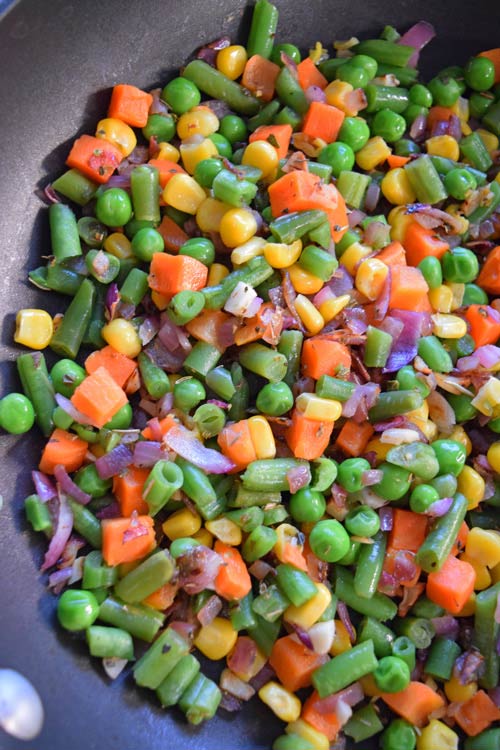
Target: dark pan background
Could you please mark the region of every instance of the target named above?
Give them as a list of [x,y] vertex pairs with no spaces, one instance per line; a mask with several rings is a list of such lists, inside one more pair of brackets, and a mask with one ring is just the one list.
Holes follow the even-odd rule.
[[[40,264],[40,256],[49,253],[47,212],[33,191],[61,172],[71,141],[82,132],[94,133],[96,122],[106,111],[111,86],[122,81],[147,88],[164,84],[197,47],[225,33],[245,42],[250,14],[243,0],[175,0],[74,0],[20,0],[0,20],[0,315],[1,325],[0,393],[19,389],[14,362],[16,351],[11,345],[16,309],[37,305],[56,311],[63,300],[45,297],[26,283],[27,270]],[[22,499],[32,490],[28,473],[36,461],[41,442],[35,431],[29,437],[1,437],[0,490],[5,500],[0,516],[0,665],[18,669],[32,680],[42,697],[47,715],[42,735],[33,742],[23,743],[7,737],[0,728],[0,749],[9,750],[138,750],[141,746],[151,750],[267,750],[280,731],[280,725],[255,698],[240,715],[222,714],[200,729],[189,728],[175,711],[162,712],[151,692],[135,689],[129,676],[112,683],[104,676],[99,662],[88,657],[85,645],[54,627],[54,598],[44,591],[45,580],[37,574],[45,546],[26,526],[22,511]],[[319,38],[326,47],[335,39],[378,33],[387,22],[404,30],[422,17],[434,23],[440,36],[424,54],[423,72],[466,60],[470,53],[500,44],[499,4],[486,0],[471,3],[429,0],[384,0],[292,1],[276,0],[281,12],[278,40],[295,42],[306,49]]]

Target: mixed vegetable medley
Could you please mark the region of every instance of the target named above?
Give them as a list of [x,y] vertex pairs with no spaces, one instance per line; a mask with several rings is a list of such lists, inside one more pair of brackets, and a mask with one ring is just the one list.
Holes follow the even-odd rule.
[[[30,525],[49,539],[42,571],[48,571],[61,627],[80,634],[113,678],[130,663],[136,684],[156,692],[160,706],[178,706],[192,725],[211,718],[219,707],[234,712],[255,695],[286,724],[272,750],[324,750],[362,745],[376,735],[381,750],[496,750],[500,746],[500,268],[500,49],[489,50],[421,84],[417,69],[420,50],[435,36],[432,26],[421,21],[404,34],[387,25],[378,39],[338,41],[328,50],[318,42],[304,56],[294,44],[274,42],[279,11],[266,0],[257,0],[246,49],[224,37],[203,48],[164,88],[146,92],[128,83],[114,86],[108,111],[92,135],[79,136],[68,153],[67,171],[46,188],[52,257],[28,276],[37,287],[67,296],[55,318],[42,309],[22,309],[17,313],[15,341],[33,350],[16,358],[23,393],[11,393],[0,400],[0,425],[18,435],[37,425],[47,439],[25,508]],[[222,663],[218,683],[203,674],[198,655]]]

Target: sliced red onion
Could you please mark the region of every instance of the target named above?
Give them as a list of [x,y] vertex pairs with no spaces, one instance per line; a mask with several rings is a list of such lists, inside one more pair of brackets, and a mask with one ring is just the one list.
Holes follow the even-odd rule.
[[220,681],[220,686],[222,690],[242,701],[247,701],[255,695],[255,690],[249,683],[242,680],[235,675],[231,670],[226,668],[221,674]]
[[403,596],[398,605],[398,613],[399,617],[405,617],[421,595],[425,589],[425,584],[421,583],[418,583],[413,586],[404,585],[403,590]]
[[426,509],[425,514],[429,516],[436,517],[440,517],[444,515],[448,512],[451,507],[453,503],[453,497],[447,497],[445,498],[441,498],[433,503]]
[[363,503],[376,510],[386,505],[387,501],[378,495],[370,488],[366,487],[361,490],[360,493]]
[[299,641],[308,649],[312,651],[314,650],[313,644],[311,639],[309,633],[301,627],[292,622],[290,624]]
[[[500,347],[491,344],[489,345],[484,345],[479,347],[475,350],[474,355],[478,360],[481,366],[487,369],[491,369],[499,364],[500,360]],[[490,306],[486,306],[488,310],[488,315],[490,318],[494,318],[496,323],[500,323],[500,313]]]
[[384,373],[394,372],[406,365],[411,363],[417,354],[419,340],[423,334],[426,313],[403,310],[397,310],[393,309],[390,316],[392,320],[398,321],[403,324],[399,335],[393,335],[393,342],[389,357],[383,370]]
[[45,555],[44,561],[41,567],[41,571],[44,571],[55,565],[63,552],[72,530],[73,524],[73,516],[65,495],[59,491],[58,498],[50,501],[51,506],[55,508],[55,513],[56,517],[54,525],[54,532],[49,544],[49,547]]
[[287,480],[291,494],[295,494],[300,489],[308,485],[311,481],[311,472],[308,464],[301,464],[289,470],[286,475]]
[[100,478],[104,480],[109,479],[119,474],[127,468],[132,463],[133,457],[132,453],[125,445],[119,445],[96,460],[95,466]]
[[454,411],[447,399],[442,394],[435,390],[427,396],[427,403],[429,407],[429,417],[436,425],[439,431],[448,434],[452,431],[453,427],[456,423],[456,416]]
[[243,313],[243,318],[251,318],[255,316],[259,311],[263,303],[263,299],[257,295],[249,305]]
[[61,201],[55,190],[53,188],[51,184],[47,184],[43,190],[43,194],[49,203],[60,203]]
[[406,210],[406,214],[411,215],[421,224],[424,217],[430,221],[422,223],[427,228],[436,228],[440,226],[449,227],[453,232],[458,233],[461,229],[460,219],[440,209],[428,204],[420,203],[407,204]]
[[210,597],[197,614],[197,618],[203,628],[209,625],[221,611],[223,605],[222,600],[215,594]]
[[159,319],[155,316],[147,316],[144,320],[140,325],[138,331],[139,337],[143,346],[147,345],[155,337],[158,332],[160,326]]
[[497,707],[498,708],[500,708],[500,686],[495,687],[495,688],[488,690],[488,694],[491,699]]
[[495,622],[500,624],[500,592],[497,597],[497,601],[495,610],[494,614],[494,618]]
[[284,164],[282,168],[282,172],[286,174],[293,171],[308,171],[307,159],[305,155],[300,151],[295,151],[288,157]]
[[60,393],[55,393],[55,399],[59,407],[61,407],[68,415],[72,417],[73,421],[77,422],[78,424],[85,425],[89,425],[89,417],[85,415],[75,407],[72,402]]
[[162,344],[171,352],[175,352],[180,347],[188,353],[192,348],[186,333],[185,330],[175,324],[169,319],[167,315],[163,315],[161,319],[161,327],[159,330],[157,335]]
[[220,703],[220,708],[230,713],[235,713],[241,710],[243,706],[241,701],[233,695],[227,692],[222,691],[222,697]]
[[394,578],[399,583],[405,583],[413,580],[418,575],[418,568],[415,561],[415,554],[409,551],[403,550],[398,550],[394,559]]
[[130,522],[129,526],[123,533],[122,538],[124,543],[126,543],[149,533],[149,527],[145,524],[140,521],[138,517],[137,511],[133,511],[133,512],[130,518]]
[[118,287],[116,283],[112,282],[108,287],[106,294],[105,303],[108,314],[112,317],[114,310],[116,306],[120,301],[120,297]]
[[275,569],[269,564],[262,560],[258,560],[251,564],[248,570],[251,575],[258,580],[264,580],[269,574],[275,573]]
[[445,615],[440,617],[431,618],[431,623],[435,631],[436,635],[450,638],[454,640],[458,637],[459,627],[458,621],[452,615]]
[[345,267],[341,264],[327,284],[329,289],[332,291],[335,296],[340,296],[349,292],[352,291],[354,283],[353,277],[349,273]]
[[381,531],[387,532],[392,530],[393,526],[393,509],[390,507],[383,507],[379,509],[380,527]]
[[293,59],[284,52],[282,51],[280,55],[281,56],[281,60],[283,64],[289,71],[296,80],[298,80],[298,70],[297,65]]
[[452,114],[448,122],[448,134],[452,137],[458,142],[460,142],[462,135],[462,130],[461,123],[459,118],[456,114]]
[[419,21],[414,25],[404,34],[398,39],[396,43],[413,47],[414,51],[408,62],[408,67],[417,67],[420,52],[436,35],[434,27],[426,21]]
[[[371,180],[366,191],[364,204],[367,212],[370,213],[374,211],[378,203],[381,193],[379,184],[375,180]],[[375,223],[380,223],[378,222],[372,222],[367,226],[370,226]],[[372,244],[368,241],[367,239],[368,244]],[[386,228],[389,228],[388,224]]]
[[92,499],[91,495],[85,492],[71,479],[64,466],[60,465],[57,465],[54,470],[54,476],[59,485],[62,492],[69,496],[81,505],[87,505]]
[[332,299],[336,296],[329,286],[326,283],[319,292],[317,292],[313,299],[313,304],[318,308],[325,302]]
[[343,690],[315,702],[315,708],[320,714],[336,713],[337,706],[340,701],[351,707],[355,706],[364,699],[364,692],[360,682],[355,682]]
[[154,466],[158,461],[164,458],[164,452],[162,451],[161,442],[149,441],[143,440],[145,441],[138,441],[135,445],[133,455],[133,464],[138,467],[145,468]]
[[102,520],[113,518],[121,516],[121,510],[118,502],[114,501],[108,505],[96,512],[96,517]]
[[268,293],[270,300],[275,307],[279,307],[284,308],[285,304],[282,286],[271,288]]
[[200,48],[197,53],[196,57],[203,60],[209,64],[215,67],[216,58],[219,51],[227,47],[231,44],[230,38],[225,35]]
[[222,562],[222,557],[209,548],[201,545],[189,549],[184,555],[177,558],[177,562],[179,571],[179,582],[181,587],[190,595],[199,593],[206,589],[213,589],[215,580]]
[[410,128],[409,134],[411,139],[417,142],[422,140],[424,138],[426,129],[427,119],[424,114],[419,114],[414,120]]
[[122,672],[125,668],[128,662],[128,659],[123,659],[116,657],[112,657],[110,658],[104,658],[102,661],[103,667],[106,674],[111,680],[117,679]]
[[153,417],[156,417],[158,411],[158,407],[157,403],[148,398],[142,398],[137,406],[149,415]]
[[181,425],[174,425],[164,436],[164,442],[170,449],[192,464],[208,473],[215,474],[224,474],[229,472],[236,467],[233,462],[218,451],[210,448],[206,448],[194,435],[194,434]]
[[172,373],[178,372],[181,368],[187,355],[179,346],[175,351],[171,351],[162,343],[157,335],[143,350],[149,357],[153,363],[167,372]]
[[46,502],[56,497],[57,493],[55,486],[50,478],[42,472],[38,471],[32,471],[31,475],[35,488],[36,493],[42,502]]
[[375,301],[374,308],[374,321],[379,322],[383,320],[388,312],[391,293],[392,277],[390,267],[379,295]]
[[340,600],[337,604],[337,612],[349,636],[351,643],[354,643],[356,639],[356,633],[352,624],[347,607],[345,603]]
[[368,411],[376,402],[381,389],[378,384],[369,382],[363,385],[356,385],[355,389],[348,401],[343,404],[342,413],[343,417],[352,418],[359,423],[367,419]]
[[242,679],[247,679],[252,673],[257,654],[257,644],[248,636],[238,637],[233,650],[227,655],[227,665],[232,672]]
[[365,217],[366,219],[366,213],[365,213],[359,209],[352,209],[348,214],[348,223],[350,228],[353,228],[357,226],[362,222]]
[[320,87],[315,85],[311,85],[304,91],[308,103],[317,102],[326,103],[326,96],[324,92]]
[[355,111],[359,112],[367,107],[367,98],[365,93],[362,88],[357,88],[345,95],[344,100],[346,110]]
[[59,569],[55,571],[49,575],[48,583],[48,587],[53,593],[57,595],[68,585],[73,573],[72,566],[63,569]]
[[383,477],[383,471],[376,469],[370,469],[362,473],[361,480],[362,486],[365,487],[372,486],[379,483]]
[[368,327],[365,310],[361,307],[348,307],[350,308],[345,308],[341,311],[340,316],[345,323],[345,327],[349,329],[350,332],[357,335],[361,335],[365,333]]
[[174,401],[173,392],[168,392],[157,402],[158,410],[158,414],[161,419],[168,415],[171,411],[173,407]]
[[471,648],[460,655],[455,661],[453,673],[456,678],[457,676],[461,685],[466,685],[471,683],[477,681],[482,666],[484,661],[484,656],[475,648]]

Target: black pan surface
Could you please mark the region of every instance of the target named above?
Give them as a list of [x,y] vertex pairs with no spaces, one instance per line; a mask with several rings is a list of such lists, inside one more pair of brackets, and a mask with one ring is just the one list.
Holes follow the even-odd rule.
[[[225,33],[245,42],[250,14],[244,0],[141,0],[135,3],[128,0],[20,0],[0,20],[0,246],[1,394],[20,388],[16,378],[12,342],[15,311],[20,308],[41,306],[56,311],[63,301],[46,297],[26,283],[27,270],[40,264],[40,256],[49,253],[47,215],[34,191],[62,171],[71,141],[80,133],[92,132],[107,106],[111,86],[122,81],[147,88],[164,83],[198,46]],[[255,698],[239,715],[222,714],[199,730],[188,727],[177,713],[161,711],[152,694],[135,688],[129,676],[112,683],[102,674],[101,665],[87,655],[86,646],[54,626],[54,598],[45,592],[45,582],[37,573],[43,554],[43,545],[25,525],[21,500],[31,491],[29,472],[37,459],[41,441],[34,433],[28,437],[1,437],[0,490],[5,500],[0,516],[0,666],[16,668],[32,680],[42,696],[47,716],[42,733],[34,742],[24,743],[8,737],[0,730],[0,748],[7,750],[139,750],[266,750],[280,732],[279,723]],[[280,9],[279,40],[294,42],[306,49],[319,38],[326,47],[335,39],[378,32],[387,22],[404,29],[423,17],[436,25],[439,37],[424,54],[423,71],[437,70],[447,64],[464,62],[471,53],[500,44],[500,23],[497,3],[487,0],[469,3],[446,0],[308,0],[277,0]]]

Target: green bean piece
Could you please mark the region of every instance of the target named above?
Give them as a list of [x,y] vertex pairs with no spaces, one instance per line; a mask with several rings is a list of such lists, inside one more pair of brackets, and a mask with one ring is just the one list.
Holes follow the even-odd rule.
[[155,223],[160,223],[160,214],[158,197],[160,189],[159,184],[159,174],[157,169],[147,164],[141,164],[133,168],[130,176],[131,188],[131,194],[135,220],[140,221],[151,221]]
[[286,357],[287,363],[287,370],[283,380],[290,388],[296,380],[300,367],[300,360],[304,335],[300,331],[292,330],[286,330],[281,334],[277,349],[279,353]]
[[355,385],[351,382],[338,379],[328,375],[322,375],[317,381],[315,391],[319,397],[340,401],[341,403],[345,403],[351,396],[355,389]]
[[257,186],[248,180],[242,179],[235,174],[226,169],[222,169],[215,177],[212,183],[212,189],[215,198],[235,207],[241,207],[250,204],[257,192]]
[[476,605],[474,619],[473,645],[478,648],[484,659],[479,681],[480,686],[484,689],[492,689],[498,684],[500,668],[500,657],[497,651],[497,646],[500,633],[500,625],[496,620],[495,614],[500,593],[500,581],[486,590],[478,592],[476,596]]
[[50,289],[47,282],[47,266],[41,266],[28,272],[28,277],[31,282],[38,288],[46,291]]
[[193,418],[202,437],[205,439],[218,435],[224,427],[226,419],[225,412],[218,405],[211,403],[204,403],[199,406],[194,413]]
[[193,60],[182,70],[182,76],[193,82],[199,89],[212,98],[224,101],[234,112],[250,116],[256,114],[261,106],[259,100],[252,96],[241,86],[202,60]]
[[364,364],[368,367],[384,367],[388,359],[393,341],[393,337],[389,333],[369,325],[366,334],[366,339],[364,357]]
[[95,296],[95,290],[94,286],[90,280],[84,279],[81,284],[79,289],[65,312],[63,319],[53,336],[50,343],[50,347],[56,354],[73,359],[75,359],[77,355],[85,334],[90,318]]
[[236,388],[232,381],[231,374],[224,366],[218,366],[207,373],[205,380],[206,385],[218,396],[229,402],[236,392]]
[[487,180],[487,176],[485,172],[480,171],[469,165],[461,162],[456,162],[451,159],[434,155],[431,155],[431,159],[439,174],[446,176],[449,172],[458,168],[464,169],[475,179],[478,186],[481,186],[485,184]]
[[172,628],[168,627],[154,642],[141,658],[134,665],[133,673],[136,684],[142,687],[147,687],[155,691],[180,660],[184,656],[189,652],[189,643]]
[[275,81],[275,91],[278,98],[283,104],[301,116],[305,115],[309,107],[309,103],[304,92],[300,86],[298,81],[287,67],[283,66]]
[[184,369],[188,372],[195,375],[204,377],[211,370],[217,365],[221,357],[221,351],[211,344],[201,341],[197,341],[194,345],[184,362]]
[[156,689],[156,694],[163,708],[176,705],[184,692],[200,671],[200,664],[197,658],[193,654],[189,653],[182,657],[173,669]]
[[222,698],[222,694],[217,684],[200,673],[198,673],[191,682],[179,700],[179,707],[185,715],[187,720],[190,724],[197,725],[206,720],[212,718],[215,714]]
[[221,309],[224,305],[240,281],[244,282],[254,287],[257,287],[273,274],[273,269],[262,256],[257,256],[243,266],[228,274],[219,285],[204,288],[203,293],[205,297],[205,307],[212,310]]
[[139,370],[143,384],[150,396],[155,399],[159,399],[164,395],[170,391],[170,383],[168,377],[164,371],[154,364],[145,352],[141,352],[138,357]]
[[[299,130],[300,125],[302,121],[302,117],[295,110],[288,106],[284,106],[273,118],[273,124],[289,124],[292,128],[293,132]],[[272,100],[279,104],[278,100]]]
[[105,303],[107,291],[107,287],[103,284],[94,282],[95,293],[94,302],[92,306],[88,323],[84,335],[82,343],[86,345],[91,345],[96,348],[102,348],[105,344],[102,334],[102,329],[105,324]]
[[118,567],[106,565],[103,561],[102,553],[96,549],[86,555],[83,568],[83,588],[88,589],[107,588],[115,584],[118,579]]
[[398,79],[399,83],[402,87],[409,87],[417,81],[418,77],[418,72],[416,69],[407,67],[400,67],[383,63],[379,63],[377,71],[377,77],[383,77],[387,75],[393,75]]
[[272,750],[314,750],[314,745],[308,740],[295,733],[288,733],[282,735],[275,739],[272,746]]
[[278,540],[277,534],[275,530],[264,525],[256,527],[248,536],[242,547],[242,556],[247,563],[251,563],[258,559],[262,558],[272,550]]
[[205,520],[212,520],[222,513],[224,506],[224,502],[222,498],[218,498],[216,493],[205,473],[185,460],[178,457],[176,461],[177,465],[181,469],[183,477],[182,489],[195,504],[199,512]]
[[373,544],[362,544],[354,577],[354,589],[356,594],[361,597],[369,599],[373,597],[377,590],[378,583],[382,572],[384,561],[386,546],[386,535],[379,531],[373,538]]
[[154,553],[126,575],[115,585],[115,593],[119,598],[128,603],[135,603],[140,602],[166,583],[171,580],[174,570],[174,564],[172,558],[167,550],[161,550]]
[[406,68],[410,58],[414,52],[414,48],[407,45],[398,44],[394,42],[380,39],[373,39],[360,42],[351,49],[357,55],[362,54],[374,58],[378,63],[393,66],[399,68]]
[[82,173],[75,169],[70,169],[59,177],[52,183],[51,187],[62,195],[81,206],[86,205],[94,196],[99,186],[87,178]]
[[245,418],[250,396],[250,391],[247,379],[239,362],[233,362],[231,366],[231,377],[235,392],[230,400],[231,406],[228,415],[228,419],[234,421],[238,421]]
[[257,614],[255,615],[257,623],[255,627],[248,627],[248,634],[254,641],[265,656],[269,658],[274,644],[278,637],[281,627],[281,622],[279,619],[274,622],[269,622]]
[[205,298],[202,292],[188,290],[184,290],[177,293],[171,300],[167,309],[167,313],[170,319],[177,325],[184,325],[189,322],[194,318],[202,311],[205,304]]
[[44,355],[40,352],[21,354],[16,362],[19,375],[24,393],[31,402],[34,408],[36,421],[44,436],[48,437],[53,429],[53,411],[57,404],[55,400],[54,389],[48,372]]
[[452,675],[454,664],[461,652],[460,646],[454,641],[448,638],[439,636],[434,639],[430,648],[428,656],[425,663],[425,667],[424,671],[428,674],[438,679],[445,681],[449,680]]
[[479,206],[467,217],[470,223],[473,224],[480,223],[488,218],[497,210],[500,205],[500,184],[495,180],[489,183],[489,191],[493,197],[484,205]]
[[300,238],[317,228],[327,220],[325,212],[319,209],[301,211],[285,214],[270,223],[269,228],[273,236],[280,242],[290,244]]
[[134,660],[134,646],[131,634],[122,629],[118,628],[104,626],[92,625],[86,631],[86,638],[91,656],[102,658],[114,658]]
[[252,608],[253,600],[253,595],[251,591],[244,598],[231,604],[229,610],[230,618],[233,629],[237,631],[250,629],[256,627],[257,623],[256,615]]
[[66,266],[64,259],[63,261],[51,261],[46,268],[46,283],[48,288],[59,293],[70,296],[74,296],[77,292],[83,280],[87,274],[86,266],[81,273]]
[[402,390],[398,391],[391,391],[380,393],[376,403],[368,412],[370,422],[377,422],[386,420],[398,415],[420,408],[423,402],[423,398],[420,392],[416,390]]
[[363,618],[357,632],[357,641],[361,642],[372,639],[375,653],[378,658],[392,654],[392,648],[396,637],[393,631],[382,623],[372,617],[367,616]]
[[425,481],[432,479],[439,473],[440,469],[439,464],[434,451],[432,447],[424,443],[415,442],[391,448],[386,455],[386,461],[395,465],[406,469]]
[[166,616],[161,612],[146,605],[140,604],[126,604],[117,599],[112,597],[108,597],[102,602],[100,606],[98,619],[129,632],[132,636],[148,642],[152,642],[162,625]]
[[252,608],[253,612],[269,622],[274,622],[279,619],[290,604],[290,600],[285,596],[275,584],[270,584],[262,593],[255,597],[252,603]]
[[102,540],[101,523],[91,511],[87,507],[83,506],[68,496],[68,502],[73,515],[73,524],[76,531],[82,536],[96,549],[100,549],[102,545]]
[[396,114],[400,114],[405,111],[409,104],[408,89],[401,87],[396,87],[372,84],[368,84],[365,89],[367,100],[367,106],[366,111],[370,113],[375,113],[384,110],[389,110]]
[[486,173],[493,163],[492,159],[485,145],[477,131],[472,133],[462,138],[460,142],[460,150],[463,157],[475,168]]
[[473,737],[466,737],[464,745],[464,750],[500,750],[500,728],[495,728],[491,729],[488,729]]
[[230,499],[230,506],[236,508],[241,508],[245,509],[254,506],[264,506],[270,503],[280,504],[281,500],[281,492],[251,490],[246,488],[241,484],[237,484],[236,495]]
[[414,643],[416,648],[420,649],[424,649],[429,647],[434,636],[435,632],[431,622],[423,618],[411,617],[397,618],[394,623],[395,632],[400,636],[404,636],[408,638]]
[[276,116],[280,108],[280,103],[277,99],[273,99],[262,107],[262,109],[248,120],[247,124],[249,132],[254,132],[259,126],[271,124],[275,116]]
[[348,206],[360,209],[363,205],[366,192],[371,180],[369,176],[364,174],[347,170],[340,172],[336,185]]
[[407,163],[404,168],[411,185],[417,197],[418,201],[431,204],[437,203],[447,198],[447,193],[436,169],[429,155],[424,154]]
[[62,203],[53,203],[49,208],[49,218],[51,241],[52,253],[55,259],[59,261],[65,258],[82,255],[82,251],[76,218],[74,213],[69,206]]
[[307,574],[291,565],[287,564],[279,564],[276,570],[276,582],[281,592],[291,601],[294,606],[300,606],[308,601],[317,594],[317,589],[315,584]]
[[102,250],[93,249],[86,254],[85,259],[89,274],[97,281],[103,284],[109,284],[116,279],[120,271],[120,260],[113,255]]
[[311,469],[311,482],[308,488],[309,490],[317,492],[325,492],[329,490],[336,479],[338,474],[338,464],[333,460],[325,457],[321,457],[312,462]]
[[371,673],[376,669],[378,662],[374,652],[374,648],[372,640],[367,640],[336,656],[315,670],[312,675],[312,682],[320,697],[324,698],[343,689],[348,685],[366,675]]
[[397,615],[397,605],[389,597],[378,592],[369,599],[361,597],[357,594],[354,588],[354,578],[351,572],[340,566],[336,566],[335,589],[335,593],[339,600],[342,601],[357,612],[363,615],[370,616],[377,620],[382,621],[391,620]]
[[235,523],[246,533],[250,533],[255,528],[263,523],[264,517],[264,513],[261,507],[257,506],[250,506],[226,512],[226,517]]
[[145,272],[137,268],[132,268],[125,279],[119,290],[120,296],[122,300],[131,304],[138,306],[148,290],[148,277]]
[[375,735],[382,731],[383,725],[374,707],[371,703],[355,711],[343,728],[344,733],[349,737],[353,738],[356,743],[361,742]]
[[183,481],[183,473],[179,467],[175,463],[164,460],[160,460],[154,466],[149,476],[143,489],[143,497],[148,505],[150,514],[154,516],[163,508],[170,499],[174,492],[181,488]]
[[58,405],[54,410],[52,416],[55,427],[61,429],[68,430],[71,426],[73,424],[73,420],[71,416],[60,407]]
[[259,55],[267,59],[271,56],[278,20],[278,12],[277,8],[266,0],[257,0],[253,12],[249,35],[246,47],[248,56]]
[[278,458],[274,459],[260,459],[250,463],[241,477],[244,489],[262,492],[278,492],[290,490],[287,474],[292,469],[300,466],[309,467],[308,461],[292,458]]
[[336,77],[338,69],[341,65],[345,64],[346,59],[344,58],[333,57],[335,58],[330,58],[320,63],[318,67],[320,71],[325,77],[329,82],[333,81]]
[[[329,281],[334,272],[338,266],[337,260],[329,253],[314,245],[309,245],[304,248],[299,259],[299,265],[307,271],[316,276],[324,281]],[[330,237],[330,230],[328,222],[324,222],[328,230],[329,239]]]
[[262,344],[257,343],[253,343],[241,347],[239,353],[239,360],[242,366],[268,380],[273,383],[281,381],[287,373],[287,361],[285,356],[279,352]]
[[279,504],[272,504],[268,503],[264,509],[264,517],[263,522],[264,526],[274,526],[281,523],[288,519],[290,515],[288,510],[285,505]]
[[500,137],[500,101],[497,101],[491,104],[486,112],[483,116],[482,121],[483,125],[494,133],[498,137]]
[[392,654],[403,660],[408,666],[411,673],[416,665],[416,646],[412,640],[405,636],[399,636],[392,644]]
[[47,504],[42,502],[37,494],[33,494],[25,498],[24,504],[24,508],[26,516],[34,531],[40,531],[44,533],[48,536],[51,536],[53,529],[52,519]]
[[468,508],[468,501],[464,495],[457,493],[451,507],[447,513],[436,520],[433,527],[416,554],[416,562],[425,572],[429,573],[440,570],[451,551],[456,539]]
[[410,611],[411,614],[415,616],[427,619],[431,619],[435,617],[441,617],[445,612],[443,608],[431,601],[424,595],[419,598]]

